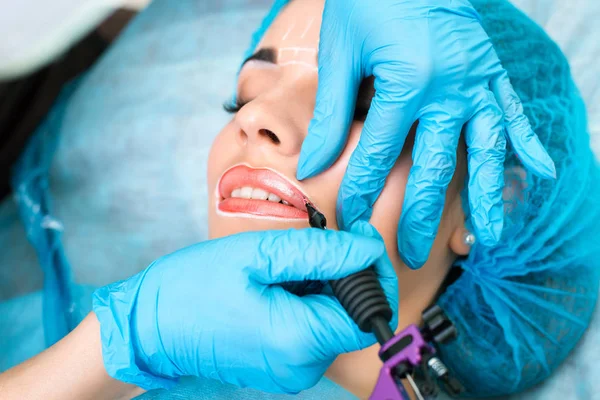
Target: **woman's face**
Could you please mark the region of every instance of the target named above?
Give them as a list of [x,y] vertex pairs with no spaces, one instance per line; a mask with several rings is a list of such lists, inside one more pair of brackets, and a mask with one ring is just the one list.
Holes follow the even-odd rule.
[[[228,125],[224,127],[213,144],[209,158],[208,178],[210,201],[209,219],[210,237],[215,238],[243,231],[286,228],[291,227],[303,228],[308,226],[303,197],[308,198],[327,218],[329,228],[337,230],[335,214],[337,194],[351,154],[358,142],[373,91],[372,80],[365,80],[358,96],[355,120],[351,126],[346,147],[335,163],[321,174],[301,182],[295,179],[299,154],[313,114],[318,80],[317,55],[323,0],[297,0],[291,2],[280,14],[265,34],[254,55],[245,62],[239,76],[237,92],[239,110]],[[411,165],[412,134],[411,134],[374,207],[371,222],[384,238],[389,238],[388,247],[394,247],[390,254],[395,264],[399,263],[395,239],[408,175]]]
[[[238,101],[233,119],[223,129],[215,140],[209,157],[208,178],[210,201],[209,208],[209,232],[212,239],[244,231],[308,227],[304,198],[308,199],[326,216],[329,229],[337,229],[335,216],[338,191],[351,154],[357,145],[373,92],[372,80],[365,80],[358,95],[354,121],[351,126],[346,146],[339,158],[329,169],[314,177],[300,182],[295,178],[300,151],[313,115],[318,81],[317,55],[323,0],[294,0],[287,5],[268,30],[253,56],[246,61],[240,72],[237,89]],[[413,129],[374,207],[370,221],[383,237],[389,255],[399,276],[401,308],[399,328],[419,321],[422,310],[430,304],[456,255],[469,251],[461,246],[464,219],[459,194],[460,186],[455,179],[449,188],[441,224],[429,259],[424,267],[416,271],[409,270],[401,261],[397,248],[397,228],[401,213],[407,179],[412,164],[411,155],[414,133]],[[377,357],[352,353],[339,358],[330,371],[330,377],[359,392],[370,385],[377,373],[355,375],[352,371],[356,361],[346,358],[366,356],[364,362],[377,361]]]
[[[338,190],[350,156],[359,138],[366,109],[356,111],[363,114],[352,124],[347,145],[339,159],[328,170],[313,178],[300,182],[295,179],[299,154],[314,109],[318,78],[317,51],[323,0],[304,0],[290,2],[266,33],[255,54],[243,66],[239,77],[237,95],[241,107],[232,120],[221,132],[213,144],[209,160],[209,192],[212,196],[210,207],[210,237],[218,237],[241,231],[307,226],[307,217],[302,197],[307,197],[327,218],[329,227],[336,230],[335,207]],[[400,159],[378,203],[379,208],[385,211],[385,220],[399,217],[407,175],[411,165],[410,154],[406,152]],[[372,95],[372,90],[361,90],[362,103]]]

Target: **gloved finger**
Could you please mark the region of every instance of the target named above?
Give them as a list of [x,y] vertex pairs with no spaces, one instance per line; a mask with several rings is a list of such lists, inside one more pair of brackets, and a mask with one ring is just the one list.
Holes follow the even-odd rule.
[[449,111],[438,109],[428,112],[419,119],[412,156],[413,160],[413,166],[409,174],[398,232],[398,246],[400,255],[404,263],[411,269],[418,269],[426,262],[437,233],[444,207],[446,192],[454,174],[456,165],[456,153],[463,121],[455,110]]
[[332,21],[332,24],[321,24],[321,39],[319,45],[319,68],[318,87],[313,119],[309,125],[308,134],[302,145],[297,170],[297,179],[302,180],[315,175],[330,167],[340,155],[346,143],[350,125],[353,117],[358,90],[362,78],[353,68],[354,64],[348,55],[349,49],[339,45],[337,39],[338,33],[329,31],[338,25]]
[[[373,264],[380,282],[380,283],[393,312],[393,318],[390,324],[392,330],[396,328],[398,321],[399,298],[398,285],[398,280],[396,272],[386,252]],[[351,228],[351,232],[365,236],[375,238],[383,241],[383,239],[374,227],[369,223],[365,221],[357,221]]]
[[528,119],[525,115],[521,101],[511,84],[507,72],[503,71],[498,77],[493,79],[491,83],[491,88],[496,98],[498,104],[504,113],[504,119],[508,136],[515,151],[524,166],[533,172],[543,177],[550,178],[556,178],[556,169],[553,161],[541,143],[538,137],[533,130]]
[[[338,197],[337,208],[338,225],[342,229],[346,229],[359,219],[368,220],[371,214],[373,205],[384,186],[387,176],[400,154],[419,105],[422,94],[413,86],[398,81],[402,75],[403,70],[395,71],[386,71],[384,65],[374,69],[375,79],[375,94],[357,146],[350,158],[341,186]],[[390,93],[390,86],[394,91]]]
[[506,150],[506,139],[504,134],[503,115],[491,92],[487,92],[488,100],[466,125],[465,137],[468,153],[468,163],[469,177],[468,192],[471,217],[478,239],[485,245],[494,245],[499,241],[503,226],[503,203],[502,196],[504,184],[504,165]]
[[286,231],[273,231],[254,233],[261,236],[256,248],[254,260],[247,263],[246,269],[251,279],[264,284],[271,284],[307,280],[326,280],[339,279],[369,267],[373,263],[385,253],[385,247],[383,241],[379,239],[340,231],[311,229],[295,230],[291,229]]

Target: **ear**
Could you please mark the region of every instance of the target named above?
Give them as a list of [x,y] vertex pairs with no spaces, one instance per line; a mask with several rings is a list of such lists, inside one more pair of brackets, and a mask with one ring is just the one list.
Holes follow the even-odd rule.
[[456,254],[460,256],[467,256],[470,252],[472,244],[468,244],[466,239],[468,234],[472,234],[466,228],[463,223],[462,225],[457,226],[450,237],[449,244],[450,249]]

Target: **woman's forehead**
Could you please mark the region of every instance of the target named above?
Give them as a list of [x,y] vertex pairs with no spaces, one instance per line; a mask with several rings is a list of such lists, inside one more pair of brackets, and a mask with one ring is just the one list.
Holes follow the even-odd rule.
[[318,47],[321,21],[324,4],[324,0],[293,0],[283,9],[266,32],[258,47],[271,47],[279,51],[280,55],[289,58],[288,52],[295,52],[299,51],[306,52],[312,51],[316,54]]

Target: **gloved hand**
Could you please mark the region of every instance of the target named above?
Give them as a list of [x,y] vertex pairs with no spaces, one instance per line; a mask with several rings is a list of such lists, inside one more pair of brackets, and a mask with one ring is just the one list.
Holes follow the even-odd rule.
[[312,229],[245,233],[200,243],[157,260],[144,271],[129,279],[100,289],[94,294],[94,310],[100,322],[104,363],[110,376],[146,389],[171,386],[177,377],[190,375],[216,379],[244,387],[253,387],[264,391],[294,393],[315,385],[338,354],[367,347],[375,342],[374,337],[361,332],[335,298],[324,294],[299,297],[284,290],[277,283],[307,279],[318,280],[338,279],[374,264],[395,314],[398,302],[396,275],[385,252],[383,241],[369,224],[364,223],[358,228],[360,234]]
[[474,8],[465,0],[325,0],[319,51],[319,86],[314,117],[302,147],[297,176],[299,180],[310,177],[329,167],[344,149],[359,85],[364,77],[374,75],[376,93],[367,117],[358,146],[350,159],[338,198],[338,224],[344,230],[358,219],[369,220],[372,206],[380,194],[388,174],[400,154],[411,125],[419,120],[413,152],[413,167],[409,176],[398,234],[400,255],[409,267],[419,268],[426,260],[437,232],[444,204],[445,193],[455,170],[457,148],[462,126],[466,124],[465,136],[468,153],[470,211],[478,240],[489,246],[499,241],[503,225],[502,193],[506,135],[523,164],[533,172],[545,177],[555,177],[555,167],[523,113],[523,108],[498,58]]

